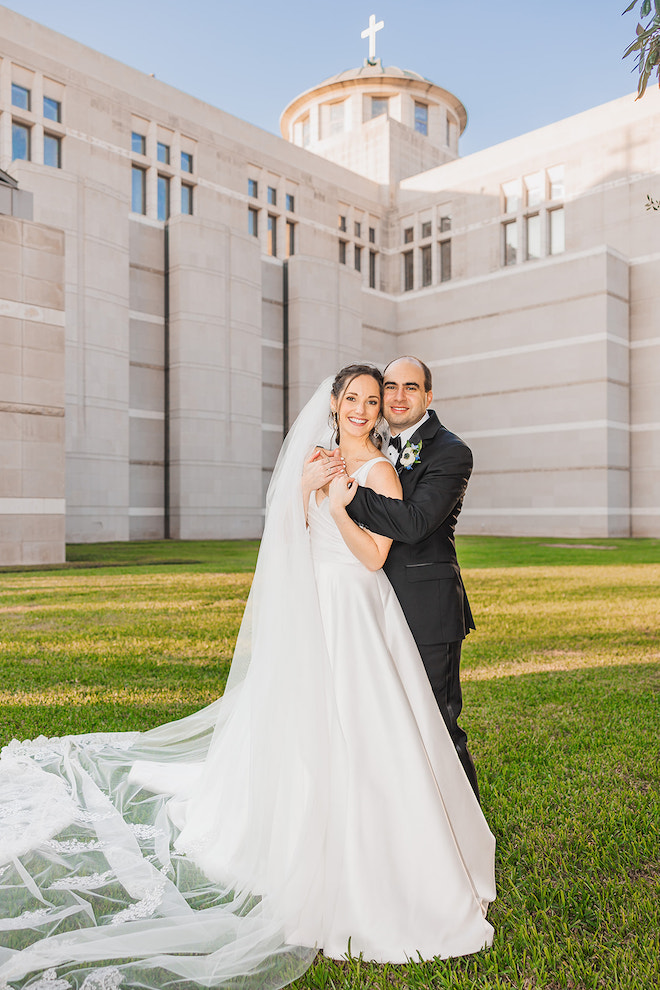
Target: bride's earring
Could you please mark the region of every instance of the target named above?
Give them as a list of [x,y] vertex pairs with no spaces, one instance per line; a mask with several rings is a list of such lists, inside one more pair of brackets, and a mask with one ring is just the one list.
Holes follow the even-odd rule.
[[383,437],[383,433],[382,433],[384,421],[382,415],[377,422],[372,430],[371,434],[373,442],[380,448],[382,447]]

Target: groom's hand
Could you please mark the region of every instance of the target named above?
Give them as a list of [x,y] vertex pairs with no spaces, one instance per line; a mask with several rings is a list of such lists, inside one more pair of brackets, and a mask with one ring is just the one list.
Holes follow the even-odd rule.
[[310,492],[323,488],[336,477],[345,474],[345,463],[338,448],[332,451],[328,451],[318,446],[304,464],[302,480],[304,491]]

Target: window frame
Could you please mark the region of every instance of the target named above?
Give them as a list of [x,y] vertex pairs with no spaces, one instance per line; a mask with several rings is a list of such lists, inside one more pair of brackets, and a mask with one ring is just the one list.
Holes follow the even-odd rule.
[[[181,182],[181,215],[190,216],[194,215],[193,211],[194,209],[194,185],[190,183]],[[188,209],[184,209],[184,197],[186,193],[188,197]]]
[[420,247],[420,262],[422,283],[422,287],[427,287],[433,285],[433,271],[432,244],[428,244]]
[[440,270],[440,284],[451,280],[452,274],[451,239],[446,239],[439,242]]
[[410,251],[403,252],[402,256],[403,262],[403,292],[414,291],[414,253],[411,249]]
[[[518,255],[520,246],[519,241],[520,241],[518,227],[518,222],[516,218],[512,220],[506,221],[502,224],[503,242],[503,263],[504,267],[515,266],[518,262]],[[509,239],[509,230],[514,234],[513,238]],[[513,250],[513,254],[509,253]]]
[[[12,81],[11,86],[11,106],[27,112],[31,112],[32,94],[32,90]],[[25,94],[25,103],[15,101],[15,94],[20,93],[18,92]]]
[[[50,120],[56,123],[61,123],[62,119],[62,102],[54,99],[54,98],[43,95],[43,115],[44,119]],[[55,116],[53,116],[49,113],[47,113],[47,103],[55,107]]]
[[289,258],[295,255],[295,232],[296,224],[293,220],[286,219],[286,256]]
[[[146,179],[147,173],[145,169],[133,163],[131,170],[131,212],[141,215],[146,215]],[[135,180],[137,172],[141,175],[140,182],[140,191],[139,189],[141,209],[135,210],[136,196]]]
[[269,256],[277,258],[277,250],[278,246],[277,241],[277,215],[268,213],[267,226],[267,252]]
[[[414,100],[414,129],[416,133],[420,133],[424,136],[428,136],[428,127],[429,105],[420,101]],[[423,111],[422,115],[418,116],[418,111]]]
[[[389,97],[376,96],[372,95],[370,98],[370,119],[377,119],[375,118],[385,115],[387,118],[389,115]],[[383,104],[383,108],[374,113],[374,107],[378,104]]]
[[[160,173],[157,174],[157,219],[161,222],[165,222],[171,217],[171,181],[170,176]],[[164,189],[164,198],[160,197]],[[161,203],[164,208],[161,210]]]
[[[43,141],[43,164],[48,167],[62,168],[62,137],[44,130]],[[46,160],[47,156],[47,148],[51,141],[56,149],[56,159],[55,163]]]
[[250,205],[248,208],[248,235],[258,238],[259,234],[259,209]]
[[[547,211],[548,221],[548,255],[555,256],[565,253],[566,249],[565,214],[564,206],[560,206]],[[561,215],[561,246],[555,249],[554,240],[557,232],[555,229],[556,220],[554,215]]]
[[[12,161],[32,161],[32,126],[18,120],[12,119]],[[16,138],[16,131],[24,132],[25,138],[25,156],[15,156]]]
[[[538,260],[543,256],[542,243],[541,214],[537,212],[525,216],[524,220],[525,228],[525,261]],[[539,253],[533,254],[530,249],[530,242],[532,239],[531,234],[536,241]],[[534,230],[530,223],[531,221],[538,221]]]

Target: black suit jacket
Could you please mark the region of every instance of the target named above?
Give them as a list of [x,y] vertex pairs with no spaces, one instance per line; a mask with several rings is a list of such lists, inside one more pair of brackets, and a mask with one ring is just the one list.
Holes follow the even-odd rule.
[[475,626],[456,557],[454,531],[473,464],[472,453],[465,443],[442,425],[434,411],[430,410],[429,417],[411,437],[410,443],[422,442],[420,461],[408,469],[399,467],[398,471],[403,490],[403,501],[379,495],[368,488],[359,488],[346,510],[353,519],[372,531],[394,539],[384,569],[397,595],[416,642],[421,646],[462,640]]

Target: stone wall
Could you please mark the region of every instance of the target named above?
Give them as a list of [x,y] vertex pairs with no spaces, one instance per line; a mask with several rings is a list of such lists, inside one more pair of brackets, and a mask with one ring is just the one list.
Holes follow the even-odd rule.
[[33,222],[0,215],[0,465],[0,565],[55,563],[63,561],[65,556],[64,315],[64,238],[61,232]]

